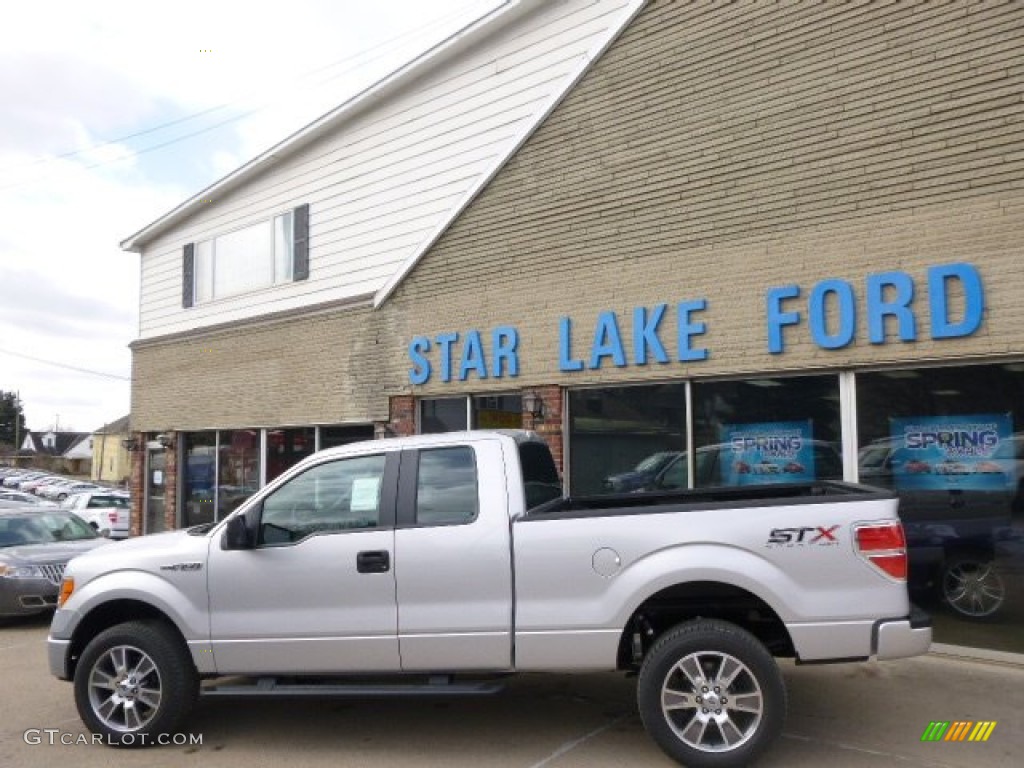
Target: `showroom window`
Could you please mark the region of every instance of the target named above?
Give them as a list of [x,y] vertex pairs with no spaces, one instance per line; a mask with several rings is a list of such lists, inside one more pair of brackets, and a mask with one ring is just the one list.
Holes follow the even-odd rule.
[[474,429],[493,429],[506,428],[517,429],[522,428],[522,398],[518,395],[489,395],[472,397],[472,416]]
[[267,430],[266,453],[266,471],[265,480],[268,484],[304,458],[312,454],[315,449],[315,428],[311,427],[303,428],[275,428]]
[[419,403],[419,431],[423,434],[438,433],[467,430],[469,422],[468,398],[464,397],[449,398],[422,399]]
[[419,431],[423,434],[462,431],[472,428],[477,429],[522,428],[522,398],[517,394],[500,394],[472,397],[433,398],[419,400]]
[[371,423],[370,425],[345,425],[320,427],[319,450],[345,445],[355,442],[375,439],[374,428]]
[[[732,381],[694,383],[692,389],[695,454],[694,459],[694,487],[752,485],[832,479],[841,480],[843,476],[839,383],[838,376],[775,377]],[[678,486],[682,469],[670,476]]]
[[260,488],[260,429],[224,430],[219,433],[218,464],[218,519],[225,517]]
[[183,526],[187,527],[215,521],[216,455],[216,431],[185,433],[183,443],[184,457],[184,471],[182,477],[183,501],[182,509],[183,519]]
[[935,614],[935,641],[1024,653],[1024,605],[1021,574],[1024,570],[1024,447],[1024,363],[882,371],[857,375],[858,468],[860,481],[897,492],[906,534],[910,563],[911,597]]
[[685,461],[686,439],[686,384],[674,383],[656,385],[574,390],[569,392],[570,490],[573,495],[652,490],[658,487],[664,476],[677,461]]

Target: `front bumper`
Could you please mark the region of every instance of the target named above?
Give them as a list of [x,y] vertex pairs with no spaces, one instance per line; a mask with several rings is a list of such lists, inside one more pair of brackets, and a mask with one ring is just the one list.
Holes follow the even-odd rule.
[[47,649],[48,663],[51,674],[62,680],[71,680],[68,664],[68,652],[71,640],[59,640],[49,636],[47,639]]
[[932,639],[932,623],[930,615],[913,606],[910,616],[905,618],[881,620],[875,623],[872,634],[872,645],[873,655],[879,660],[903,658],[924,654],[929,650]]
[[45,579],[39,578],[20,579],[2,578],[0,582],[0,616],[24,616],[36,614],[56,608],[59,587]]
[[51,674],[60,679],[65,680],[71,680],[71,670],[69,654],[73,629],[77,626],[78,616],[76,612],[63,609],[57,609],[54,614],[47,639],[47,651],[48,663]]

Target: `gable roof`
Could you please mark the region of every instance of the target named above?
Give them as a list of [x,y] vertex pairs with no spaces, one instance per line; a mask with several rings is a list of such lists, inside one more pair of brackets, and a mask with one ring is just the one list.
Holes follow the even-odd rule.
[[[49,430],[45,431],[30,431],[27,436],[31,441],[32,449],[37,453],[54,456],[61,456],[89,437],[89,433],[69,432],[55,432]],[[44,442],[44,436],[54,434],[54,447],[47,446]]]
[[130,413],[116,420],[102,426],[96,430],[93,434],[124,434],[130,432]]
[[645,6],[649,0],[630,0],[619,20],[611,25],[595,47],[588,52],[562,88],[556,90],[545,106],[534,117],[505,153],[501,154],[490,168],[448,213],[431,234],[385,283],[374,295],[373,306],[377,309],[388,299],[424,256],[537,130],[573,90],[594,64],[609,48]]
[[[121,243],[122,248],[141,253],[154,243],[154,256],[148,267],[161,275],[181,253],[165,246],[164,236],[191,225],[209,200],[244,191],[245,186],[286,165],[317,141],[345,137],[378,107],[385,113],[422,78],[447,77],[448,72],[473,59],[474,75],[470,78],[472,109],[452,113],[468,121],[464,125],[431,119],[422,110],[436,95],[413,105],[419,114],[401,125],[403,164],[412,159],[423,164],[404,167],[397,187],[382,187],[378,178],[365,183],[354,198],[333,192],[328,215],[334,238],[352,233],[354,251],[329,250],[328,274],[345,266],[356,276],[350,283],[303,288],[320,303],[372,300],[374,308],[381,306],[439,239],[572,90],[645,5],[648,0],[577,0],[563,4],[534,0],[507,0],[502,4],[381,81],[188,200]],[[186,329],[180,316],[168,312],[180,299],[162,282],[143,307],[140,328],[143,339],[251,316],[253,305],[211,305],[189,317]],[[268,294],[260,306],[263,313],[304,309],[301,289]],[[443,142],[457,134],[467,145],[443,183],[435,171],[424,176],[424,168],[446,168],[445,161],[456,157]],[[433,131],[422,157],[408,140],[418,119]],[[366,213],[377,205],[392,218],[386,226],[372,226]],[[500,89],[479,92],[479,72],[502,79]],[[499,94],[513,106],[511,112],[486,115]],[[429,179],[437,189],[410,190],[411,185]],[[534,27],[528,44],[520,34],[519,23]],[[483,64],[473,56],[494,50],[494,59]],[[528,77],[540,77],[524,89],[518,83]],[[397,163],[389,160],[388,173],[397,176]],[[373,150],[383,149],[391,140],[378,140]],[[400,195],[412,194],[406,204]],[[352,209],[337,214],[342,205]],[[485,37],[494,44],[483,47]],[[450,99],[443,107],[453,110]]]

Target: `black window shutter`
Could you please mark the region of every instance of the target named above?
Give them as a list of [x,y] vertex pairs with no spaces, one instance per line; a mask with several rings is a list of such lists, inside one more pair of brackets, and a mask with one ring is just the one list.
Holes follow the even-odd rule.
[[307,279],[309,275],[309,204],[304,204],[295,208],[293,212],[293,279],[297,281]]
[[189,308],[193,306],[194,302],[194,280],[195,268],[194,247],[194,243],[189,243],[184,246],[183,253],[182,292],[182,304],[183,308]]

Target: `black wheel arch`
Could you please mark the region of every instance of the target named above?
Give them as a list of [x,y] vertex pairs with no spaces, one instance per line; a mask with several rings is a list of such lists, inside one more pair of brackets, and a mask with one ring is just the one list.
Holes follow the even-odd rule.
[[67,674],[74,679],[77,664],[85,648],[93,638],[110,627],[133,621],[157,621],[167,626],[181,644],[187,648],[185,637],[175,623],[167,614],[151,604],[138,600],[126,598],[108,601],[95,607],[86,614],[73,631],[68,651]]
[[[620,638],[616,665],[620,669],[637,670],[650,649],[664,633],[684,622],[698,618],[723,620],[750,632],[776,657],[792,658],[796,656],[793,641],[782,619],[766,601],[746,589],[728,583],[709,581],[697,581],[680,583],[661,590],[645,599],[634,611],[627,622]],[[641,654],[636,653],[636,637],[640,638]]]

